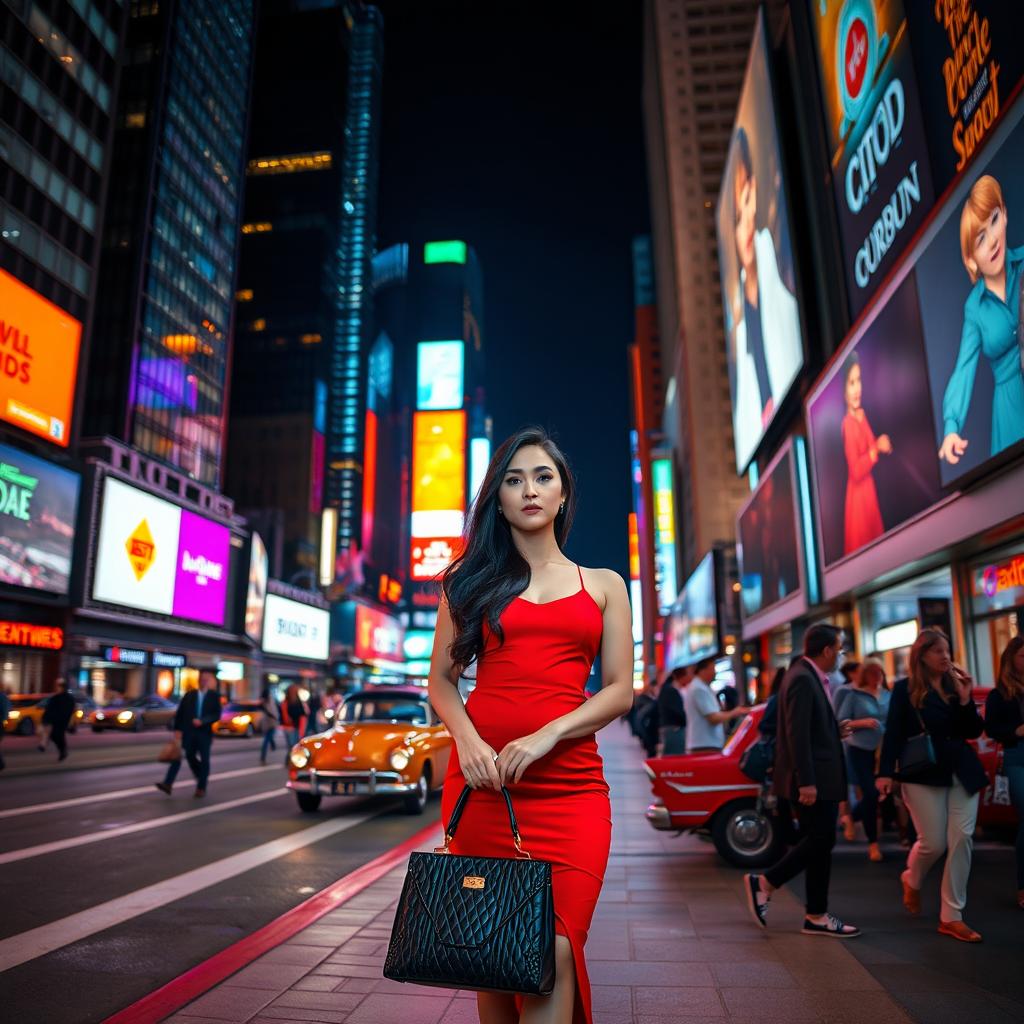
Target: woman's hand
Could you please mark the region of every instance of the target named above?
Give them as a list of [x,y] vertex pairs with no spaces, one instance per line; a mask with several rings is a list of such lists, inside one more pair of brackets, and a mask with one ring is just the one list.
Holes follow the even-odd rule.
[[876,443],[878,451],[884,454],[891,454],[893,450],[891,439],[888,434],[882,434],[877,438]]
[[558,741],[557,735],[552,731],[542,728],[536,732],[508,743],[501,751],[495,766],[502,786],[518,783],[529,765],[549,753]]
[[488,788],[500,790],[499,777],[495,761],[496,755],[492,747],[481,739],[478,734],[474,733],[456,744],[459,758],[459,765],[466,783],[471,789]]
[[878,777],[875,781],[876,788],[878,792],[883,798],[887,797],[891,794],[893,786],[893,781],[891,777]]
[[945,436],[938,452],[938,457],[952,465],[957,464],[965,452],[969,442],[956,433],[950,433]]
[[973,685],[973,678],[957,666],[954,665],[952,669],[952,675],[956,688],[957,695],[961,705],[965,706],[970,702]]

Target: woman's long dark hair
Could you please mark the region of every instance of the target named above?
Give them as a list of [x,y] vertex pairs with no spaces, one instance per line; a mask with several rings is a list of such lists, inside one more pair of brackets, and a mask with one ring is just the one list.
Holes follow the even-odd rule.
[[494,453],[469,516],[462,551],[445,571],[441,582],[454,627],[454,639],[448,652],[460,673],[483,653],[485,621],[501,643],[504,638],[499,619],[506,607],[529,586],[530,566],[514,545],[508,523],[498,512],[498,492],[513,458],[525,446],[540,446],[552,460],[561,478],[564,495],[564,509],[555,516],[554,529],[556,542],[563,549],[573,521],[576,505],[575,482],[566,457],[543,428],[532,426],[521,429],[503,442]]
[[1024,644],[1024,634],[1019,634],[1011,639],[1002,653],[996,687],[1007,701],[1017,700],[1024,697],[1024,679],[1017,674],[1013,667],[1013,661],[1019,651]]

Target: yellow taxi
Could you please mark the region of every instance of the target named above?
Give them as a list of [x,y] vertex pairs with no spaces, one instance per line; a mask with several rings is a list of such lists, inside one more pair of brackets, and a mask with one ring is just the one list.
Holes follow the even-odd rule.
[[409,687],[381,686],[368,688],[349,695],[339,709],[333,727],[326,732],[304,738],[290,750],[287,787],[295,793],[299,807],[306,812],[317,811],[324,796],[392,794],[402,796],[405,809],[410,814],[422,814],[433,791],[442,787],[452,750],[452,737],[431,707],[425,690]]
[[220,719],[213,726],[214,734],[220,736],[225,735],[232,736],[251,737],[263,731],[263,720],[265,716],[261,703],[257,701],[231,701],[223,708]]
[[48,695],[42,694],[13,694],[8,696],[11,704],[8,718],[4,725],[4,732],[27,736],[35,734],[39,730]]

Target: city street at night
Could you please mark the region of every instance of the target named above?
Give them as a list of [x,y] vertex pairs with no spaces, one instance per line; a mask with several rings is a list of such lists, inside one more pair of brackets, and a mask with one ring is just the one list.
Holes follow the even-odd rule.
[[1024,2],[998,0],[299,0],[0,0],[0,1024],[1004,1024],[1024,1020]]

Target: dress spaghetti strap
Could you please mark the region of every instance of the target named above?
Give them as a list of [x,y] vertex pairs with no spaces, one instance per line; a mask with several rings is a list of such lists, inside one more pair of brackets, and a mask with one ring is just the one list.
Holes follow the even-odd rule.
[[578,571],[581,587],[581,591],[586,593],[586,588],[583,580],[582,573],[580,566],[577,564],[576,566]]

